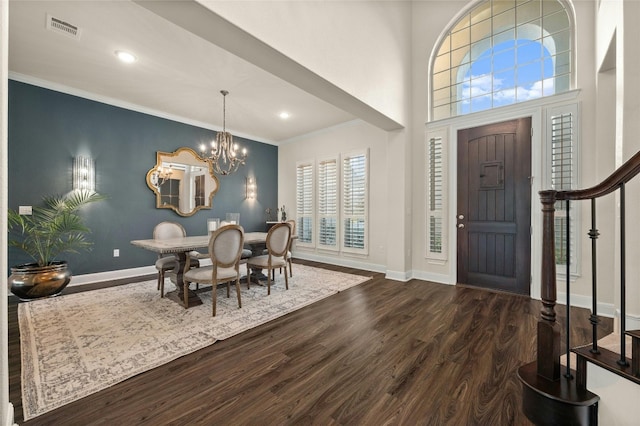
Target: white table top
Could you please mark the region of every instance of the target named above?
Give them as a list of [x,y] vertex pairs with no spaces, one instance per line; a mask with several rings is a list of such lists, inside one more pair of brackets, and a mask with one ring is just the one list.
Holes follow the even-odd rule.
[[[209,239],[209,235],[203,235],[199,236],[191,236],[169,239],[157,239],[135,240],[131,241],[131,244],[152,251],[162,254],[171,253],[186,252],[196,250],[200,248],[208,247]],[[267,232],[248,232],[244,234],[244,244],[250,244],[266,243]]]

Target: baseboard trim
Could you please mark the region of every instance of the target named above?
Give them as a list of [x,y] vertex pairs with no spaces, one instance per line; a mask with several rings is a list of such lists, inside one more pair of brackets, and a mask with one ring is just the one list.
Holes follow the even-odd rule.
[[626,328],[629,330],[636,330],[640,329],[640,316],[627,314],[627,318],[626,323]]
[[412,271],[412,278],[443,284],[452,285],[456,284],[455,280],[452,281],[450,275],[446,274],[440,274],[432,273],[421,271]]
[[[73,276],[68,286],[76,286],[114,280],[132,278],[157,273],[155,266],[147,266],[141,267],[87,274],[77,275]],[[320,262],[339,266],[356,268],[376,272],[386,272],[386,269],[380,265],[362,262],[343,258],[339,259],[328,257],[297,253],[293,257],[301,259]],[[209,259],[203,259],[200,264],[204,266],[211,264]]]
[[14,407],[12,403],[8,402],[7,404],[6,411],[6,419],[5,426],[17,426],[17,425],[14,421]]
[[157,273],[155,266],[147,266],[143,267],[110,271],[79,275],[74,275],[71,280],[68,287],[89,284],[100,282],[130,278]]
[[[590,310],[592,307],[592,298],[589,296],[578,295],[572,294],[570,301],[572,306],[584,308]],[[616,315],[616,310],[614,305],[610,303],[599,302],[597,306],[598,311],[598,315],[612,318]],[[566,293],[562,292],[557,292],[557,304],[566,305]]]
[[[640,329],[640,316],[633,314],[626,313],[625,329],[628,331],[631,330],[636,330]],[[616,309],[616,319],[620,318],[621,313],[619,309]],[[618,320],[618,323],[615,328],[619,331],[619,327],[620,325]]]
[[362,262],[355,259],[340,257],[340,258],[324,256],[300,251],[296,251],[294,254],[294,259],[296,258],[304,260],[314,261],[333,265],[354,268],[375,272],[386,273],[387,271],[384,265]]
[[[74,275],[71,280],[68,286],[74,286],[90,284],[101,282],[133,278],[153,274],[157,274],[157,269],[153,266],[142,267],[126,269],[79,275]],[[211,259],[200,259],[200,266],[206,266],[211,265]]]
[[409,272],[397,271],[393,271],[387,270],[386,273],[385,278],[392,280],[403,282],[407,282],[411,280],[411,273]]

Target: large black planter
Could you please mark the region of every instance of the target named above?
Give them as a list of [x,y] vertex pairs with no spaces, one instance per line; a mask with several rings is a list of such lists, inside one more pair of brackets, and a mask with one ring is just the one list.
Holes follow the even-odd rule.
[[8,280],[9,287],[12,293],[22,300],[29,300],[57,295],[65,288],[70,281],[72,274],[65,261],[58,261],[46,266],[40,266],[36,263],[21,264],[11,268],[11,274]]

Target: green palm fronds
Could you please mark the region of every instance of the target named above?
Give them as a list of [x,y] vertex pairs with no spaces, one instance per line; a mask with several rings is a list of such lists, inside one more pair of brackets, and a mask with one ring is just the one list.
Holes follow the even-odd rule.
[[92,243],[86,240],[86,234],[91,231],[84,224],[82,218],[78,213],[79,209],[87,204],[105,199],[105,197],[93,191],[74,191],[64,196],[52,196],[44,197],[42,206],[34,207],[31,215],[20,215],[16,210],[8,209],[8,225],[10,233],[9,245],[21,249],[34,259],[41,266],[46,266],[55,260],[57,256],[63,253],[77,253],[81,250],[91,249]]

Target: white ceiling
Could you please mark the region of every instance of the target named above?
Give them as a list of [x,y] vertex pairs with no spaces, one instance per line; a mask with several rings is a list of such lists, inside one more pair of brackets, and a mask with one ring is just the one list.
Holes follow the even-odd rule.
[[[12,78],[138,110],[149,112],[208,128],[218,129],[222,127],[222,89],[227,89],[227,129],[238,136],[274,143],[354,119],[354,115],[348,113],[228,52],[130,1],[27,1],[11,0],[9,11],[9,71]],[[47,13],[80,28],[80,38],[76,39],[46,28]],[[113,53],[117,50],[128,50],[138,56],[137,62],[129,65],[119,62]],[[277,115],[285,110],[292,115],[288,120],[282,120]]]

